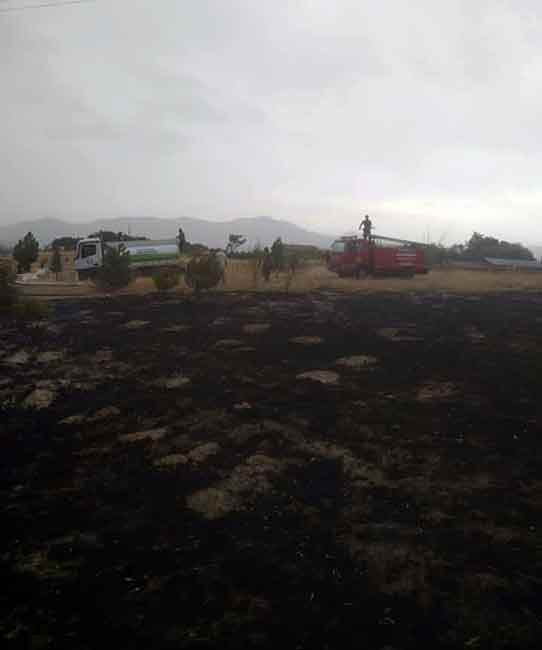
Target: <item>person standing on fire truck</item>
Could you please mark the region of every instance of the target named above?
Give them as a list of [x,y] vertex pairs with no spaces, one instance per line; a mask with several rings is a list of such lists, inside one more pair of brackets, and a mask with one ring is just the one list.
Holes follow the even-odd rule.
[[372,228],[372,222],[369,217],[369,215],[365,215],[365,216],[364,220],[360,223],[359,229],[363,229],[363,238],[367,240],[368,239],[370,239]]

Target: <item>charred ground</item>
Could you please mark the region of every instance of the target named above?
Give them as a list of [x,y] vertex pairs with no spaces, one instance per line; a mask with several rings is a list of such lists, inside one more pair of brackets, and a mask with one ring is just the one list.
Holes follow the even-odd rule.
[[13,647],[94,648],[106,643],[135,648],[206,647],[379,648],[538,648],[542,637],[542,481],[540,379],[542,368],[542,298],[533,293],[477,296],[314,293],[306,296],[212,295],[197,301],[175,297],[128,297],[55,303],[51,319],[34,326],[2,323],[0,350],[0,409],[2,440],[1,635]]

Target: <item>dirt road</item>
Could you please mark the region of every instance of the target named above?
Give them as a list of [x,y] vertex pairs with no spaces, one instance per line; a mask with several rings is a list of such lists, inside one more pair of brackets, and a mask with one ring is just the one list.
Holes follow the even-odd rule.
[[0,335],[1,506],[2,511],[0,629],[4,647],[95,648],[106,643],[117,648],[538,648],[542,639],[542,456],[541,452],[542,298],[534,293],[470,296],[387,294],[347,295],[324,292],[305,295],[215,294],[196,301],[178,296],[131,296],[54,303],[52,320],[30,327],[2,323]]

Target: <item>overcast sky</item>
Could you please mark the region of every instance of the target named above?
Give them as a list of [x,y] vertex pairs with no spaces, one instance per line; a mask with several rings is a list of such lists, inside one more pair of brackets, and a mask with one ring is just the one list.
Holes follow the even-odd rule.
[[[451,241],[463,240],[474,230],[531,243],[542,242],[542,4],[537,0],[396,0],[196,0],[98,0],[94,3],[0,13],[0,224],[51,215],[75,221],[100,216],[189,216],[215,219],[263,215],[289,219],[307,228],[339,234],[355,226],[366,211],[375,219],[377,233]],[[0,0],[0,10],[29,4],[40,0]]]

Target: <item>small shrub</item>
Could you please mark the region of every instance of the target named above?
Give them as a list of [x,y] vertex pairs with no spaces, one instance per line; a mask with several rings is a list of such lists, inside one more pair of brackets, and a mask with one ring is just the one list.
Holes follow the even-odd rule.
[[6,310],[10,309],[16,304],[18,296],[14,282],[15,277],[9,265],[7,264],[0,264],[0,310]]
[[179,272],[173,269],[163,269],[154,274],[152,278],[156,288],[159,292],[164,292],[173,288],[178,285],[179,281]]
[[222,267],[218,261],[212,254],[208,256],[200,256],[192,258],[187,266],[186,275],[186,282],[188,286],[198,293],[202,290],[210,289],[218,285],[223,276],[223,271]]
[[48,303],[34,300],[22,300],[13,305],[12,312],[16,318],[27,321],[32,321],[44,319],[49,317],[52,312]]
[[113,248],[107,248],[104,257],[104,263],[97,273],[95,280],[96,285],[101,289],[106,290],[116,290],[128,285],[131,280],[130,258],[128,253],[120,252]]

